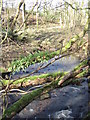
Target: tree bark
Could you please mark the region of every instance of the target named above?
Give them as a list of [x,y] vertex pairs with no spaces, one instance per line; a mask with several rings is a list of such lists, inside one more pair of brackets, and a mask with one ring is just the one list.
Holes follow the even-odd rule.
[[21,1],[18,6],[16,15],[12,23],[11,29],[12,27],[12,30],[14,26],[19,15],[20,11],[20,9],[22,5],[24,2],[24,0],[21,0]]

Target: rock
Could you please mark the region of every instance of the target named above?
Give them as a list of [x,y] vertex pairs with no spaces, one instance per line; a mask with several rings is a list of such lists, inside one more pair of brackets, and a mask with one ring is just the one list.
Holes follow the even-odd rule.
[[34,112],[34,110],[30,108],[29,112],[30,110],[30,112]]
[[48,93],[46,93],[40,96],[40,100],[42,100],[50,98],[50,94]]
[[68,118],[70,119],[71,118],[72,120],[73,117],[69,115],[73,112],[70,110],[60,110],[62,111],[55,112],[54,117],[56,119],[64,119],[64,120]]

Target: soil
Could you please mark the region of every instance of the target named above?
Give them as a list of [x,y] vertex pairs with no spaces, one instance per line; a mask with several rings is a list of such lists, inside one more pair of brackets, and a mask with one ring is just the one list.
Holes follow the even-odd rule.
[[[64,40],[63,45],[64,45],[66,41],[67,41],[71,38],[76,34],[81,33],[79,32],[83,30],[83,27],[76,27],[75,29],[59,28],[61,27],[54,25],[56,24],[52,24],[48,25],[50,27],[47,27],[47,25],[40,26],[40,29],[39,27],[37,31],[32,25],[32,27],[27,29],[26,33],[27,33],[30,35],[24,39],[26,40],[22,40],[24,41],[17,39],[19,40],[9,39],[2,44],[2,49],[1,47],[2,52],[2,56],[0,58],[0,63],[3,63],[1,64],[0,65],[0,67],[5,68],[7,71],[8,67],[12,61],[20,58],[21,57],[26,56],[30,53],[33,53],[39,50],[39,51],[43,51],[47,50],[51,52],[52,51],[56,51],[54,50],[60,49],[61,46],[60,41]],[[84,40],[87,40],[88,38],[87,33],[84,38]],[[83,54],[83,53],[81,54],[80,52],[79,56],[81,57]]]

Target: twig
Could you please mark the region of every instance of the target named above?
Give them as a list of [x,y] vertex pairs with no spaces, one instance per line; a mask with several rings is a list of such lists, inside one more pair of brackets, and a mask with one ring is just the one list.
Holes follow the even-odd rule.
[[7,39],[8,32],[7,31],[4,39],[4,40],[1,41],[0,45],[4,43],[3,42]]
[[8,39],[11,41],[20,48],[25,52],[28,54],[29,54],[31,53],[25,50],[24,49],[24,48],[20,46],[14,41],[10,38]]
[[80,8],[76,7],[78,8],[76,8],[71,4],[68,2],[64,0],[63,1],[67,4],[73,9],[77,11],[79,10],[83,10],[88,9],[89,11],[90,7]]
[[[7,90],[7,94],[9,92],[14,92],[15,91],[23,93],[27,92],[26,93],[28,92],[18,89],[12,89],[8,91]],[[4,89],[5,90],[1,90],[0,93],[5,93],[6,90]]]
[[13,84],[13,82],[18,81],[16,80],[21,79],[27,77],[28,77],[33,74],[38,72],[40,70],[45,68],[55,62],[55,61],[60,59],[66,56],[73,54],[82,48],[83,46],[84,45],[85,45],[87,41],[83,43],[83,45],[81,45],[80,47],[73,52],[68,51],[68,53],[61,55],[58,56],[53,59],[55,60],[53,60],[45,65],[44,67],[43,64],[45,63],[43,63],[35,70],[29,74],[24,76],[22,76],[17,79],[15,79],[11,82],[10,83],[9,85]]

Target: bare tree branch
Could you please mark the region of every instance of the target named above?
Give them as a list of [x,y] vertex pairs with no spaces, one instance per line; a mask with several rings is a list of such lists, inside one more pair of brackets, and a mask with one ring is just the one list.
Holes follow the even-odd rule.
[[79,7],[76,8],[70,3],[64,0],[63,1],[73,9],[77,11],[77,10],[81,10],[90,9],[89,7],[83,8],[77,8]]

